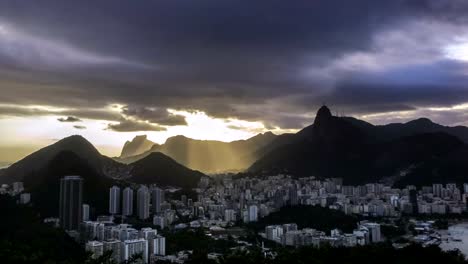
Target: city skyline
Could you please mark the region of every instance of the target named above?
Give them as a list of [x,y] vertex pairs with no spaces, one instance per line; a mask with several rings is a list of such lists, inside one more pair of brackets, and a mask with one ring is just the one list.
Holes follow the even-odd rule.
[[139,264],[171,263],[233,264],[373,263],[392,264],[411,263],[468,264],[468,63],[468,0],[98,0],[40,0],[0,0],[0,227],[0,263]]

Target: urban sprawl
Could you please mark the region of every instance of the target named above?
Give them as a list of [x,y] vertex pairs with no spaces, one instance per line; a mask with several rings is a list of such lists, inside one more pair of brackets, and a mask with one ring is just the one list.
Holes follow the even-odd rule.
[[[108,194],[103,194],[103,199],[109,199],[109,214],[92,216],[91,212],[92,204],[83,204],[83,196],[84,180],[79,176],[66,176],[60,180],[60,195],[57,199],[59,214],[57,218],[48,218],[43,221],[64,229],[97,258],[107,251],[111,251],[113,260],[122,263],[137,254],[141,256],[140,263],[154,263],[161,259],[181,264],[188,258],[191,249],[171,254],[166,254],[166,238],[161,234],[161,230],[171,230],[204,229],[207,235],[216,239],[227,239],[228,235],[236,238],[237,246],[232,250],[245,250],[251,243],[239,239],[240,224],[256,222],[285,206],[307,205],[318,206],[341,211],[347,215],[357,215],[372,219],[399,218],[403,215],[427,214],[432,215],[459,214],[467,212],[468,184],[435,184],[417,189],[415,186],[407,186],[403,189],[394,188],[380,183],[373,183],[357,186],[347,186],[338,178],[319,180],[313,177],[296,178],[286,175],[238,178],[229,174],[216,177],[201,179],[198,188],[194,189],[194,197],[190,198],[186,195],[174,196],[179,190],[175,188],[163,188],[156,186],[135,185],[122,187],[116,186],[111,187]],[[267,241],[286,246],[311,246],[320,247],[324,245],[350,247],[385,241],[381,231],[381,224],[377,221],[360,221],[353,232],[344,233],[337,228],[328,233],[310,228],[299,229],[297,223],[278,223],[266,226],[258,235]],[[18,204],[32,204],[31,195],[24,191],[23,183],[17,182],[10,185],[1,185],[0,193],[18,197]],[[433,237],[419,234],[414,236],[414,240],[426,243],[434,243]],[[137,229],[131,226],[131,218],[151,226]],[[431,222],[418,224],[421,231],[429,231]],[[217,252],[211,252],[207,257],[215,259],[221,255]],[[262,250],[267,254],[268,249],[261,243]]]

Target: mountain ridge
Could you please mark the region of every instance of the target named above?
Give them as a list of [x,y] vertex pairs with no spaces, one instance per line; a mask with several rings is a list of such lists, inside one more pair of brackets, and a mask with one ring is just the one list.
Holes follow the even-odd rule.
[[[425,168],[434,164],[442,164],[443,160],[448,159],[444,164],[449,163],[453,160],[452,153],[463,152],[468,148],[463,140],[441,129],[446,127],[438,125],[427,119],[419,119],[411,122],[407,125],[401,124],[379,127],[355,118],[333,116],[328,108],[324,106],[317,113],[316,119],[312,125],[291,136],[288,142],[278,147],[272,149],[250,167],[248,171],[252,173],[270,174],[275,173],[287,173],[303,176],[316,176],[320,178],[339,177],[343,178],[346,184],[359,184],[391,178],[402,171],[412,168],[405,179],[397,179],[417,184],[423,182],[422,171],[428,172]],[[463,179],[468,181],[468,177],[462,177],[465,168],[464,163],[468,164],[468,156],[457,159],[454,166],[461,169],[452,172],[452,176],[448,175],[450,170],[447,166],[432,169],[449,176],[440,178],[446,181]],[[428,125],[435,128],[427,129]],[[412,155],[405,155],[405,153],[412,153]],[[398,129],[394,129],[395,125]]]
[[[100,154],[98,150],[88,141],[83,136],[74,135],[60,140],[53,144],[43,148],[31,154],[1,171],[0,175],[3,182],[7,183],[11,183],[15,181],[23,181],[28,178],[30,179],[31,175],[39,175],[36,181],[40,183],[40,177],[46,177],[46,175],[41,175],[42,171],[47,170],[49,165],[56,165],[52,162],[59,156],[64,155],[63,153],[73,153],[75,157],[67,156],[71,159],[80,159],[79,164],[85,164],[89,169],[93,171],[92,175],[97,175],[100,177],[118,180],[127,180],[139,176],[136,174],[132,174],[132,170],[136,164],[126,164],[120,163],[110,158]],[[172,159],[161,153],[157,158],[165,161],[158,163],[162,166],[158,168],[152,167],[150,173],[157,175],[159,169],[165,169],[165,166],[174,167],[175,165],[182,166]],[[182,177],[190,177],[192,171],[187,169]],[[158,184],[157,179],[150,183]],[[76,168],[70,166],[71,172]],[[154,162],[154,156],[150,157]]]
[[147,151],[138,155],[116,158],[117,161],[129,164],[137,161],[147,156],[153,152],[160,152],[165,154],[185,166],[194,170],[202,171],[206,173],[215,173],[229,171],[241,171],[247,168],[259,157],[257,151],[261,148],[266,146],[278,137],[271,132],[264,132],[256,135],[248,139],[229,142],[225,142],[214,140],[201,140],[193,139],[180,135],[168,138],[163,145],[155,144]]

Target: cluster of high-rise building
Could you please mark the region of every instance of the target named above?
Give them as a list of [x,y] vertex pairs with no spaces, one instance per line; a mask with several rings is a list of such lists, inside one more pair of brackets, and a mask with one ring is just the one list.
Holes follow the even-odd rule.
[[166,255],[166,242],[165,237],[158,235],[157,229],[147,228],[143,228],[139,230],[131,227],[131,225],[124,224],[116,225],[112,222],[87,221],[81,224],[80,233],[80,240],[85,243],[86,250],[92,252],[92,257],[96,258],[103,255],[105,251],[112,251],[112,259],[118,263],[130,260],[132,256],[141,255],[140,263],[154,263],[156,257]]
[[[136,191],[136,215],[141,220],[145,220],[150,218],[151,211],[155,215],[161,213],[164,208],[165,199],[164,190],[154,186],[149,188],[142,184]],[[109,191],[109,214],[114,215],[132,216],[134,213],[134,190],[130,187],[126,187],[122,192],[119,186],[112,186]]]
[[[142,185],[135,189],[127,187],[122,191],[120,187],[114,186],[109,190],[109,211],[110,215],[135,216],[141,220],[152,221],[154,225],[164,228],[170,226],[177,218],[176,211],[180,214],[198,222],[200,226],[209,226],[215,224],[222,226],[239,221],[248,222],[254,222],[286,205],[317,205],[343,211],[346,214],[356,214],[377,217],[399,217],[402,213],[415,214],[439,214],[460,213],[468,211],[467,199],[468,195],[468,184],[463,185],[463,191],[455,184],[434,184],[430,186],[424,186],[418,190],[413,186],[408,186],[402,189],[395,188],[379,183],[373,183],[357,186],[350,186],[344,185],[341,179],[318,180],[313,177],[295,179],[286,175],[278,175],[262,178],[247,178],[233,179],[229,177],[225,177],[221,180],[211,184],[204,184],[204,188],[197,189],[198,195],[196,202],[184,195],[177,201],[166,202],[163,188]],[[68,209],[77,207],[76,203],[81,201],[79,196],[66,203],[61,203],[60,211],[61,225],[66,229],[75,229],[80,220],[89,220],[89,206],[83,205],[82,212]],[[63,189],[60,197],[68,195],[75,196],[73,192],[80,188],[80,181],[73,177],[65,177],[61,182]]]
[[[133,254],[142,254],[144,264],[164,257],[165,253],[165,238],[157,233],[157,229],[145,228],[138,230],[127,224],[114,224],[114,217],[127,218],[135,218],[162,228],[171,227],[175,229],[204,227],[214,231],[240,222],[255,222],[287,205],[314,205],[342,211],[346,214],[355,214],[374,217],[398,217],[402,214],[459,214],[468,211],[468,183],[461,186],[454,184],[435,184],[417,189],[414,185],[400,189],[379,183],[372,183],[356,186],[344,185],[342,180],[338,178],[319,180],[313,177],[295,178],[285,175],[277,175],[268,177],[236,178],[224,176],[214,181],[203,180],[195,191],[197,197],[182,195],[178,199],[167,202],[165,198],[165,190],[155,186],[142,185],[123,188],[114,186],[109,189],[109,215],[93,217],[97,221],[91,221],[90,205],[83,203],[83,179],[79,176],[65,176],[60,181],[59,212],[59,220],[48,219],[48,222],[59,225],[74,237],[79,239],[96,258],[111,249],[113,258],[117,262],[128,260]],[[357,246],[382,241],[380,225],[376,223],[362,222],[352,233],[343,233],[337,229],[328,234],[321,231],[308,228],[299,230],[296,224],[272,225],[265,228],[265,238],[287,246],[296,246],[311,245],[320,247],[324,244],[334,246]],[[0,192],[18,196],[19,203],[30,203],[30,193],[25,193],[22,183],[15,183],[11,186],[1,185]],[[177,219],[178,225],[172,225]],[[187,218],[188,222],[180,222]]]
[[357,229],[350,233],[346,234],[337,229],[331,230],[330,235],[328,235],[324,232],[309,228],[305,228],[301,230],[298,230],[297,225],[293,223],[280,225],[270,225],[265,228],[265,234],[261,234],[267,239],[286,246],[293,246],[297,247],[302,246],[311,246],[318,247],[326,245],[330,246],[339,247],[337,246],[351,247],[359,245],[366,245],[372,243],[377,243],[382,241],[382,238],[379,224],[367,222],[363,222],[358,225]]
[[376,217],[399,217],[402,213],[411,214],[446,214],[453,213],[457,214],[468,211],[468,183],[463,186],[462,192],[456,184],[435,184],[431,186],[424,186],[418,190],[415,186],[407,186],[402,189],[396,188],[380,183],[372,183],[356,186],[350,186],[344,185],[341,179],[337,178],[322,180],[318,180],[313,177],[295,178],[285,175],[276,175],[276,176],[233,179],[229,177],[225,177],[199,192],[198,201],[194,203],[194,208],[189,208],[194,216],[202,219],[207,218],[225,223],[240,221],[248,222],[257,220],[286,205],[316,205],[342,211],[346,214],[353,214]]
[[[143,256],[139,261],[142,263],[154,263],[156,256],[165,256],[165,238],[157,233],[157,229],[147,228],[143,228],[139,230],[133,228],[129,225],[123,224],[118,225],[114,223],[114,215],[120,214],[124,217],[133,215],[133,190],[129,187],[125,188],[121,197],[121,192],[120,187],[114,186],[109,189],[109,216],[98,216],[96,221],[90,221],[90,206],[87,204],[83,204],[83,179],[79,176],[65,176],[60,181],[59,214],[59,224],[64,229],[72,236],[77,239],[85,245],[86,250],[91,252],[93,257],[97,258],[107,251],[112,251],[112,259],[118,263],[126,261],[136,254]],[[140,219],[144,220],[149,218],[150,204],[150,194],[147,186],[140,186],[137,192],[137,214]],[[159,194],[158,198],[153,200],[153,206],[160,209],[161,205],[155,205],[154,202],[161,203],[164,199],[163,190],[155,188],[154,193]]]

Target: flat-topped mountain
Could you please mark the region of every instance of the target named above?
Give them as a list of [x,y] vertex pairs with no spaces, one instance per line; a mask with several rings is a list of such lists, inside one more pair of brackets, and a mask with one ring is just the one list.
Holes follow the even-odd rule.
[[152,142],[153,141],[148,140],[146,135],[139,135],[141,136],[136,136],[132,141],[128,141],[125,143],[123,148],[121,152],[120,158],[125,158],[138,155],[143,153],[151,149],[156,143]]

